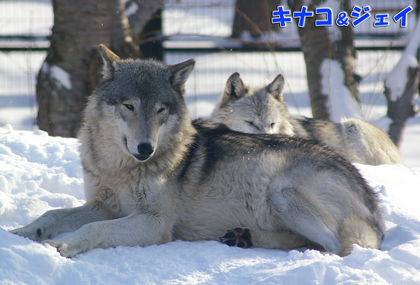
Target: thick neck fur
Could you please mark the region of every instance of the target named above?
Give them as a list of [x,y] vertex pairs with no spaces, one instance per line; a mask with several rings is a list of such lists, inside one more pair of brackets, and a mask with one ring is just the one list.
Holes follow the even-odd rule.
[[122,137],[119,134],[118,128],[114,122],[98,119],[96,107],[96,102],[90,102],[85,111],[85,120],[80,132],[79,137],[81,144],[80,150],[82,159],[82,163],[85,171],[91,172],[97,176],[103,175],[108,172],[129,171],[136,175],[143,175],[149,171],[165,175],[171,175],[181,163],[183,158],[186,153],[196,131],[193,127],[189,118],[185,118],[181,124],[177,133],[164,137],[160,143],[156,152],[150,159],[145,162],[139,162],[125,151]]

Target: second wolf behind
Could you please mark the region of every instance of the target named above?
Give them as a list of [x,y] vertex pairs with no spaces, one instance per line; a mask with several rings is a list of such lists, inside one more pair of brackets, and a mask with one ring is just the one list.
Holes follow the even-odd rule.
[[265,134],[280,133],[318,141],[339,153],[353,163],[359,163],[372,165],[389,164],[404,164],[398,149],[386,134],[376,126],[358,119],[342,119],[338,124],[327,120],[315,119],[302,116],[289,114],[283,96],[285,82],[283,75],[279,75],[268,85],[260,89],[251,89],[245,85],[237,72],[229,77],[219,103],[212,114],[211,120],[218,123],[223,123],[233,130],[246,133]]

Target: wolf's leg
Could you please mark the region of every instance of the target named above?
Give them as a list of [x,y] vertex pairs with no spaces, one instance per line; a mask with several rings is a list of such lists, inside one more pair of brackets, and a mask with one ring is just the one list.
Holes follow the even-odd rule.
[[[327,179],[321,180],[321,188],[315,181],[304,190],[300,187],[281,187],[281,182],[276,186],[280,186],[277,190],[273,190],[269,198],[276,211],[278,212],[278,216],[290,230],[323,247],[327,252],[336,254],[343,256],[350,254],[354,243],[367,248],[379,248],[383,235],[383,229],[380,212],[375,216],[370,214],[368,209],[361,203],[357,199],[353,199],[352,196],[341,193],[335,181],[329,183]],[[324,189],[335,189],[332,187],[336,187],[336,192],[328,192]],[[320,195],[316,193],[324,193],[319,200]]]
[[70,232],[75,231],[85,224],[102,220],[111,219],[112,215],[99,205],[89,204],[82,205],[84,206],[73,208],[52,210],[45,213],[37,219],[23,227],[12,230],[9,232],[22,236],[27,237],[35,241],[44,241],[42,240],[53,238],[59,234],[65,232]]
[[57,240],[46,240],[47,243],[57,248],[61,255],[67,257],[71,257],[75,255],[89,250],[95,248],[106,248],[120,246],[146,246],[154,244],[159,244],[171,241],[171,237],[170,230],[164,220],[152,215],[135,213],[123,218],[105,221],[94,222],[85,225],[70,235]]
[[333,253],[338,253],[341,243],[339,235],[339,217],[335,217],[331,212],[335,210],[331,205],[323,207],[318,203],[314,197],[310,197],[297,188],[289,187],[280,188],[279,190],[274,190],[270,198],[272,204],[278,213],[279,218],[294,232],[320,245],[327,251]]
[[253,247],[257,247],[277,249],[281,249],[286,250],[303,246],[306,244],[306,239],[287,230],[275,232],[245,229],[246,228],[237,228],[228,231],[224,236],[220,238],[221,242],[225,243],[231,246],[236,246],[246,248],[253,246]]

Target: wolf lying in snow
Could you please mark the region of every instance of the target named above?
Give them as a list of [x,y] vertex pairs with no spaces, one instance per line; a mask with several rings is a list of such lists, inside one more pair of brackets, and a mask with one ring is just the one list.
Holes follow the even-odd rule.
[[[343,256],[351,253],[353,243],[370,248],[379,248],[386,227],[376,197],[354,166],[332,151],[310,141],[279,135],[254,135],[235,132],[222,125],[202,120],[191,121],[183,97],[184,85],[195,64],[193,59],[171,66],[150,60],[122,60],[102,45],[101,51],[104,62],[103,81],[89,99],[84,115],[84,120],[79,136],[81,144],[80,151],[84,173],[86,204],[80,207],[49,211],[31,223],[11,232],[38,241],[44,241],[53,246],[64,256],[70,257],[94,248],[104,248],[120,246],[144,246],[165,243],[175,240],[220,240],[230,246],[290,249],[307,245]],[[64,232],[74,232],[59,239],[52,239]]]
[[334,150],[352,162],[374,165],[385,164],[403,164],[399,150],[384,132],[372,124],[356,119],[342,119],[339,124],[330,121],[310,118],[298,115],[289,115],[283,96],[285,82],[282,74],[278,75],[271,84],[256,90],[251,89],[244,84],[238,73],[233,73],[227,81],[225,89],[218,104],[212,114],[211,120],[218,123],[223,123],[233,130],[246,133],[265,134],[285,134],[315,140]]

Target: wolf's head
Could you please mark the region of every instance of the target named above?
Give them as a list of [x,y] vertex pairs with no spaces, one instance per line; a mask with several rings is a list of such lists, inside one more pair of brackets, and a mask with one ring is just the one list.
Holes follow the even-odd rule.
[[240,77],[239,73],[236,72],[231,75],[227,81],[226,86],[219,103],[213,112],[211,119],[216,122],[225,124],[233,130],[246,133],[265,134],[281,133],[292,134],[292,128],[288,121],[288,112],[283,97],[285,83],[283,75],[279,75],[268,85],[260,89],[253,90],[246,86]]
[[[160,150],[166,149],[182,130],[182,127],[190,123],[187,109],[183,98],[184,84],[192,71],[195,63],[194,58],[174,66],[168,66],[153,60],[122,60],[102,44],[100,50],[104,62],[103,79],[94,95],[95,112],[99,112],[98,117],[109,126],[109,132],[119,132],[112,135],[127,154],[133,156],[138,162],[145,162],[158,152],[158,145]],[[89,105],[85,112],[90,110]],[[86,112],[86,118],[90,115]],[[100,130],[105,132],[108,130]]]

